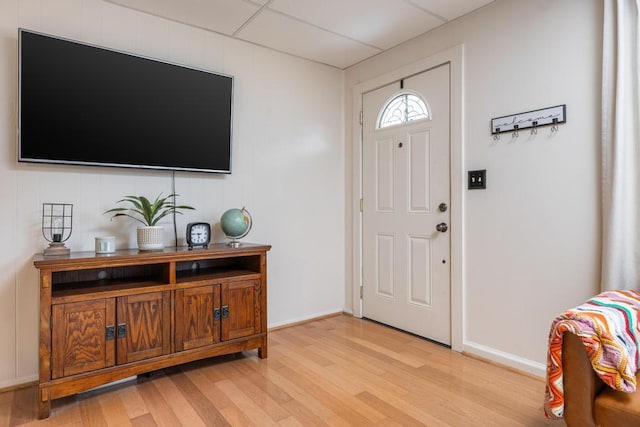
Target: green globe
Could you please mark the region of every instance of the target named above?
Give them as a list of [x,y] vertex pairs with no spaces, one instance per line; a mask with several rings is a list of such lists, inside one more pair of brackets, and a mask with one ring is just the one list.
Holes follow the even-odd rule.
[[232,243],[248,234],[252,225],[252,220],[248,211],[243,207],[241,210],[236,208],[230,209],[223,213],[220,222],[222,230],[228,238],[232,239]]

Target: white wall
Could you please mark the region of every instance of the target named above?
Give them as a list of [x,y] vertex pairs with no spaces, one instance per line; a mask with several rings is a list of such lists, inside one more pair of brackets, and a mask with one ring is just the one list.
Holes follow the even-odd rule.
[[[487,169],[487,190],[464,191],[463,232],[463,275],[464,350],[541,375],[544,371],[549,327],[555,316],[598,292],[599,283],[600,210],[599,163],[601,36],[602,2],[598,0],[499,0],[489,6],[348,69],[345,76],[346,136],[351,145],[351,91],[354,86],[456,45],[464,44],[464,97],[463,142],[464,170]],[[490,118],[552,106],[567,103],[567,121],[554,137],[546,127],[534,137],[524,130],[516,140],[504,133],[499,142],[494,142],[490,133]],[[360,197],[351,193],[351,147],[347,147],[347,214],[348,230],[353,226],[352,199]],[[351,277],[353,242],[347,238],[347,277]],[[352,307],[351,288],[346,286],[346,307]]]
[[[232,176],[188,173],[175,174],[180,201],[198,209],[179,218],[178,229],[182,244],[185,224],[196,219],[216,223],[224,209],[246,206],[254,217],[254,228],[246,240],[274,245],[268,256],[269,283],[268,296],[269,326],[273,326],[342,310],[344,303],[344,140],[343,71],[306,61],[97,0],[0,0],[0,195],[0,234],[3,238],[0,255],[0,387],[36,379],[38,370],[38,277],[31,257],[47,245],[40,233],[42,202],[74,203],[74,231],[67,245],[74,251],[92,249],[95,235],[116,234],[119,247],[135,246],[135,224],[113,221],[101,214],[125,194],[170,194],[170,173],[99,168],[18,164],[16,160],[17,84],[17,31],[20,27],[233,75],[235,79],[233,160]],[[173,241],[167,229],[167,242]],[[218,229],[215,238],[223,240]]]

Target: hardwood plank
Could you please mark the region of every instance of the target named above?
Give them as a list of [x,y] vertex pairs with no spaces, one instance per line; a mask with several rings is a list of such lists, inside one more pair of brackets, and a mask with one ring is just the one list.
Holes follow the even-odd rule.
[[[386,392],[393,392],[397,395],[407,395],[407,389],[388,382],[380,377],[387,373],[389,369],[381,369],[380,363],[370,363],[366,361],[364,355],[359,355],[359,357],[354,357],[353,352],[344,350],[337,346],[332,347],[323,342],[319,341],[309,351],[313,351],[326,358],[332,360],[333,364],[326,367],[326,372],[330,373],[341,381],[348,381],[356,384],[354,387],[382,390]],[[354,394],[361,392],[357,388]]]
[[319,354],[316,350],[318,346],[317,340],[308,336],[306,337],[307,343],[305,346],[298,345],[298,340],[293,339],[286,329],[280,335],[281,341],[288,350],[295,349],[297,355],[302,359],[306,360],[315,365],[322,367],[326,367],[332,365],[334,362],[328,357]]
[[157,425],[152,415],[148,413],[143,415],[136,417],[132,419],[131,420],[132,427],[157,427]]
[[[54,401],[52,404],[52,411],[55,415],[55,421],[50,425],[82,425],[82,416],[80,408],[78,396],[70,396]],[[47,419],[48,422],[51,419]]]
[[296,383],[301,385],[305,389],[307,394],[324,403],[332,412],[352,425],[365,425],[372,422],[376,422],[384,418],[382,414],[362,404],[350,394],[331,382],[311,373],[294,369],[300,366],[294,363],[291,363],[292,367],[284,367],[279,372],[291,379],[295,379]]
[[[270,373],[270,378],[275,384],[284,389],[290,394],[296,403],[303,407],[315,417],[324,420],[328,419],[334,416],[334,413],[322,402],[309,395],[304,388],[304,386],[298,383],[295,378],[290,379],[280,374],[285,368],[284,367],[276,371],[276,370]],[[285,407],[289,406],[288,402]]]
[[120,396],[122,400],[125,412],[130,419],[142,418],[149,413],[143,398],[140,396],[139,389],[137,386],[137,382],[131,382],[131,386],[123,387],[120,391]]
[[[463,356],[457,355],[456,360],[448,359],[449,369],[445,372],[441,371],[443,364],[426,365],[418,369],[408,369],[402,365],[398,365],[398,370],[384,377],[390,381],[400,380],[400,383],[408,384],[412,387],[411,395],[407,397],[407,401],[416,405],[420,405],[425,396],[431,393],[461,401],[460,407],[478,405],[476,409],[481,412],[488,408],[499,414],[517,422],[519,412],[525,409],[521,404],[522,402],[509,395],[513,389],[514,383],[509,384],[511,375],[506,372],[499,376],[483,374],[482,364],[476,364],[473,360]],[[534,404],[541,412],[542,404],[539,400]],[[542,395],[542,388],[537,396]],[[529,404],[528,408],[535,408]],[[468,367],[469,364],[477,366]],[[518,378],[518,382],[523,379]]]
[[162,396],[168,403],[173,411],[183,424],[192,427],[196,427],[205,426],[206,424],[202,419],[200,414],[194,408],[194,402],[191,400],[192,396],[179,389],[174,380],[174,375],[185,375],[174,368],[165,375],[159,375],[159,378],[154,379],[154,383]]
[[11,390],[7,390],[0,394],[0,427],[9,427],[11,418],[11,411],[14,397],[14,393],[13,389]]
[[355,396],[364,402],[368,405],[374,408],[386,415],[386,419],[380,421],[380,425],[388,425],[393,422],[403,426],[422,426],[423,424],[419,421],[405,413],[387,402],[368,392],[363,392]]
[[220,414],[214,418],[222,425],[250,425],[249,420],[241,411],[220,389],[216,387],[216,383],[225,379],[213,366],[194,370],[190,369],[184,372],[187,377],[202,393],[207,399],[210,404],[214,406]]
[[413,368],[418,368],[424,365],[425,361],[421,358],[406,354],[402,352],[397,352],[376,344],[367,340],[358,338],[351,338],[353,342],[367,348],[368,349],[379,354],[385,355],[394,360],[407,365]]
[[[477,422],[474,418],[467,415],[469,408],[473,408],[473,413],[482,415],[482,418],[489,418],[485,406],[475,401],[467,399],[468,393],[459,394],[468,387],[468,383],[460,390],[456,390],[456,384],[451,382],[451,376],[455,378],[456,374],[446,376],[445,381],[441,382],[434,378],[434,371],[418,364],[409,363],[401,358],[397,358],[398,352],[382,350],[378,352],[399,362],[388,364],[390,372],[385,375],[385,379],[400,384],[406,384],[412,389],[405,401],[416,408],[422,408],[431,415],[439,419],[440,424],[444,423],[456,425],[463,425]],[[513,422],[501,412],[497,412],[493,417],[493,422],[506,425]],[[367,348],[375,348],[376,346],[369,343],[368,339],[358,338],[352,340]],[[485,388],[478,396],[485,396],[490,395]],[[491,380],[485,378],[484,385],[491,384]],[[441,348],[450,354],[450,350]]]
[[231,380],[223,380],[216,383],[216,387],[220,389],[228,398],[234,402],[246,416],[248,418],[256,425],[263,426],[276,426],[277,424],[261,407],[254,402]]
[[102,413],[107,414],[105,418],[107,427],[131,427],[131,421],[127,414],[123,403],[117,391],[112,391],[105,393],[98,394],[98,401],[102,409]]
[[204,422],[206,426],[224,426],[229,425],[214,405],[194,383],[177,368],[172,368],[168,374],[171,381],[175,384],[177,389],[183,394],[193,409]]
[[279,426],[284,427],[304,427],[305,425],[300,423],[295,417],[291,416],[290,416],[285,419],[279,421]]
[[[225,395],[216,385],[217,382],[227,379],[225,373],[220,370],[219,367],[234,360],[231,356],[224,356],[211,361],[207,364],[203,361],[195,362],[187,367],[181,368],[185,374],[189,379],[215,407],[222,417],[224,423],[234,426],[251,426],[254,424],[243,413],[238,406]],[[192,369],[193,365],[198,368]],[[224,359],[224,363],[219,362]]]
[[[295,369],[300,372],[306,371],[317,375],[324,380],[326,380],[346,393],[350,395],[354,395],[364,391],[364,385],[359,381],[350,381],[349,378],[333,373],[333,371],[315,363],[304,356],[305,352],[301,353],[297,352],[297,348],[291,348],[284,353],[279,354],[283,360],[285,360],[287,366],[295,366]],[[278,349],[272,350],[272,353],[279,351]]]
[[378,359],[372,356],[367,352],[345,346],[344,343],[331,338],[326,337],[319,340],[319,346],[325,350],[334,354],[338,357],[342,358],[343,362],[338,365],[346,366],[350,360],[357,360],[357,364],[372,374],[377,375],[383,375],[389,371],[388,366],[383,364],[380,364]]
[[9,427],[17,426],[35,418],[36,412],[35,404],[37,400],[37,387],[30,387],[22,389],[13,392],[13,397],[11,407],[11,419],[9,423]]
[[88,395],[82,397],[79,402],[82,424],[88,427],[108,427],[104,414],[102,411],[98,398],[94,395]]
[[230,372],[230,377],[234,383],[251,401],[265,412],[269,418],[278,422],[291,416],[282,406],[282,404],[291,400],[291,397],[283,390],[260,375],[251,370],[237,364],[229,364]]
[[159,371],[151,377],[140,376],[137,381],[54,400],[50,419],[37,421],[36,386],[0,393],[0,426],[118,426],[147,427],[184,425],[195,426],[221,425],[242,426],[351,426],[355,425],[404,426],[408,425],[537,427],[558,425],[544,418],[542,410],[544,383],[539,379],[451,351],[447,348],[378,324],[345,315],[341,315],[274,331],[269,335],[270,357],[260,360],[256,350],[197,361]]
[[140,392],[140,394],[151,414],[157,426],[161,427],[165,426],[168,427],[180,425],[180,421],[173,411],[162,396],[152,381],[147,381],[138,385]]
[[[307,407],[300,402],[296,400],[292,400],[284,404],[283,408],[288,411],[295,420],[304,426],[316,426],[321,427],[329,425],[322,419],[309,410]],[[280,424],[284,424],[286,420],[282,420]]]
[[234,426],[259,427],[253,423],[240,411],[235,407],[227,407],[220,410],[221,413],[230,426]]

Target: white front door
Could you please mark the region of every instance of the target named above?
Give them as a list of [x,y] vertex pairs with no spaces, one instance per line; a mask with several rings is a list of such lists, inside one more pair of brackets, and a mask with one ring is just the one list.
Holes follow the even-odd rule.
[[[363,99],[363,243],[363,316],[448,345],[451,345],[450,292],[450,234],[447,229],[450,221],[450,109],[449,63],[407,78],[401,81],[364,94]],[[428,117],[407,121],[403,117],[414,112],[411,98],[421,98],[425,101]],[[400,123],[380,128],[380,113],[388,104],[393,118]]]

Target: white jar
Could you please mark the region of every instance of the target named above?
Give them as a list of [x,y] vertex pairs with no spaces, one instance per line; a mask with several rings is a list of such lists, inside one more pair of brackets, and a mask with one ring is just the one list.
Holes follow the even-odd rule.
[[102,237],[95,237],[95,254],[103,254],[114,253],[116,250],[115,246],[116,240],[115,236],[106,236]]

